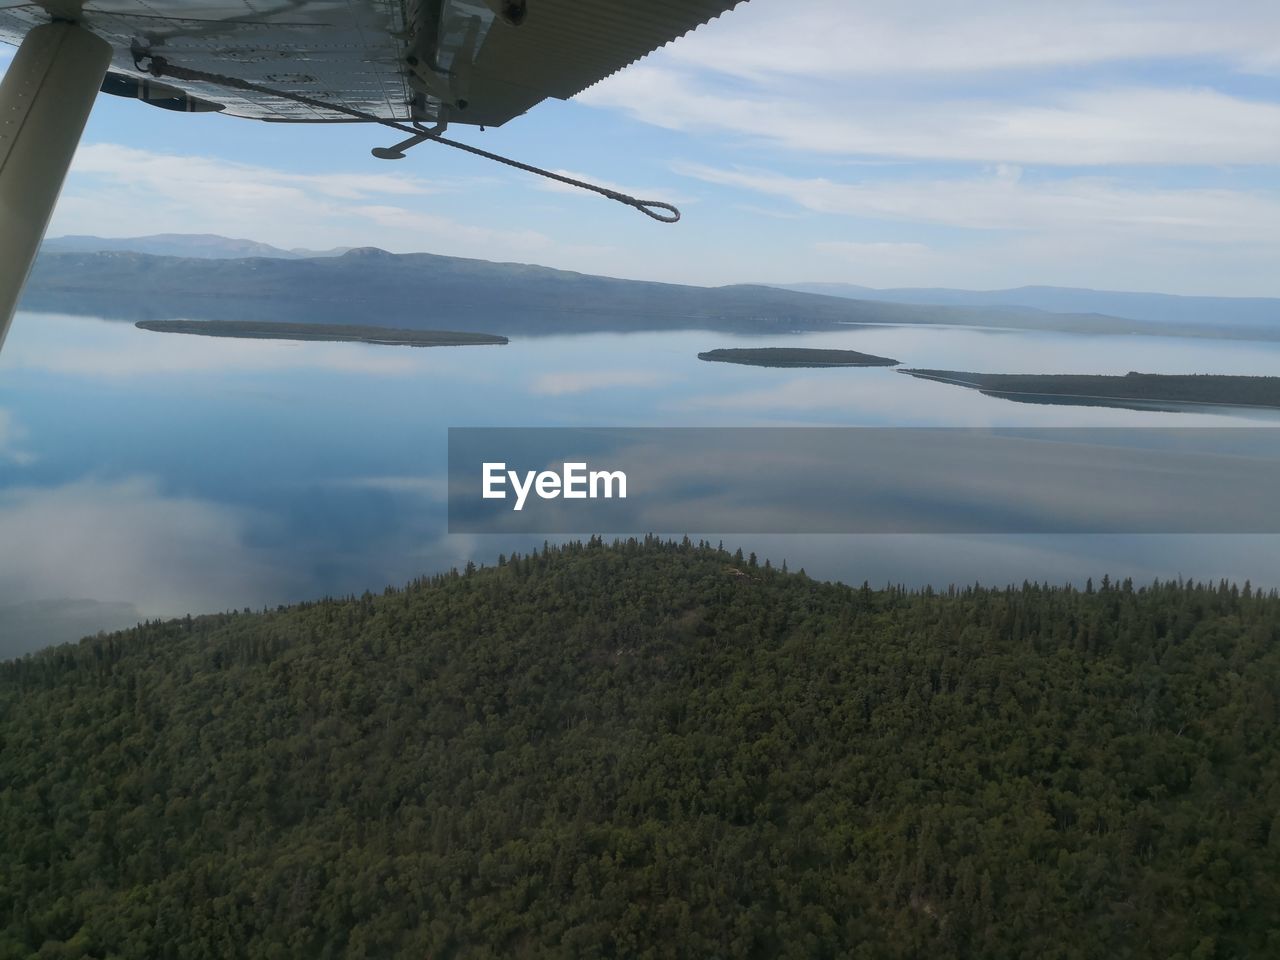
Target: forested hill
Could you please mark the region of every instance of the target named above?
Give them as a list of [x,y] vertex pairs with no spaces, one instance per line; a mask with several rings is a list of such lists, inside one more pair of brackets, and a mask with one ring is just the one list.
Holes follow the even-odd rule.
[[1226,958],[1280,956],[1280,742],[1276,725],[1280,600],[1231,586],[1096,584],[1086,591],[1040,587],[917,593],[822,584],[704,547],[653,542],[574,545],[361,598],[154,624],[0,666],[0,957],[1079,957]]

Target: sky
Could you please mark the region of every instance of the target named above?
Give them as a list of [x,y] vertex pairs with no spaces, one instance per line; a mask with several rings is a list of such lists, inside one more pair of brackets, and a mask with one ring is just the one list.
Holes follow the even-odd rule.
[[685,219],[675,227],[658,224],[620,205],[429,143],[394,162],[373,159],[368,150],[401,139],[395,132],[364,125],[278,125],[213,115],[180,115],[104,96],[94,111],[48,235],[126,236],[168,232],[224,234],[296,249],[364,246],[533,263],[605,275],[701,284],[843,282],[872,286],[948,286],[982,289],[1038,284],[1235,296],[1280,296],[1280,6],[1271,0],[1076,1],[1070,4],[1008,0],[869,2],[858,0],[753,0],[568,102],[549,101],[498,129],[453,128],[458,138],[515,158],[681,206]]

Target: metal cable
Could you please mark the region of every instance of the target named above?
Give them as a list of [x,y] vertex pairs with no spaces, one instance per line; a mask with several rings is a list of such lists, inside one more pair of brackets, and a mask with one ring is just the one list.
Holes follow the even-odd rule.
[[[134,52],[135,67],[158,78],[165,76],[262,94],[292,101],[324,110],[345,114],[351,117],[408,133],[422,142],[429,140],[558,182],[589,191],[634,208],[659,222],[676,223],[682,218],[678,208],[666,202],[642,200],[617,191],[550,171],[437,135],[425,135],[420,127],[382,118],[351,107],[265,87],[248,81],[175,65],[144,50]],[[147,68],[142,66],[143,60],[149,61]]]

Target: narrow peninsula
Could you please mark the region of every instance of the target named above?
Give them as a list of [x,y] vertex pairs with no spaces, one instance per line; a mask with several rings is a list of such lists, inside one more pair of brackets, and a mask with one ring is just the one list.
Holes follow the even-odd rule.
[[1096,375],[991,374],[941,370],[904,368],[900,372],[916,377],[975,389],[986,395],[1028,403],[1100,406],[1139,409],[1179,410],[1199,406],[1270,408],[1280,409],[1280,377],[1201,374],[1171,375],[1130,372],[1122,376]]
[[290,322],[168,320],[159,321],[143,320],[134,324],[137,328],[150,331],[248,339],[276,339],[302,341],[356,342],[373,344],[424,347],[479,345],[503,345],[509,342],[507,337],[482,333],[402,329],[360,325],[296,323]]
[[723,348],[699,353],[698,358],[705,361],[725,362],[765,367],[873,367],[895,366],[899,364],[898,360],[871,355],[851,350],[835,349],[789,348],[769,347],[765,348]]

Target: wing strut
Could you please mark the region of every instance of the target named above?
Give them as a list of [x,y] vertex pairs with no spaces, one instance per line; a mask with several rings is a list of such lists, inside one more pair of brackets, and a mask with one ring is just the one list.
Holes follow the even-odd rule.
[[111,58],[110,44],[71,22],[53,22],[32,29],[25,37],[0,85],[0,347],[7,333],[21,290],[36,256],[83,129]]
[[410,134],[409,138],[390,147],[373,149],[372,154],[379,159],[403,159],[405,150],[424,142],[434,142],[546,178],[589,191],[634,208],[653,219],[663,223],[677,223],[681,218],[680,211],[673,205],[660,201],[641,200],[623,193],[505,157],[441,136],[447,125],[443,120],[431,129],[378,117],[339,103],[320,100],[307,96],[274,89],[240,79],[179,66],[139,48],[134,53],[135,65],[140,70],[158,78],[168,76],[183,80],[204,82],[229,88],[252,91],[347,115],[355,119],[373,123]]

